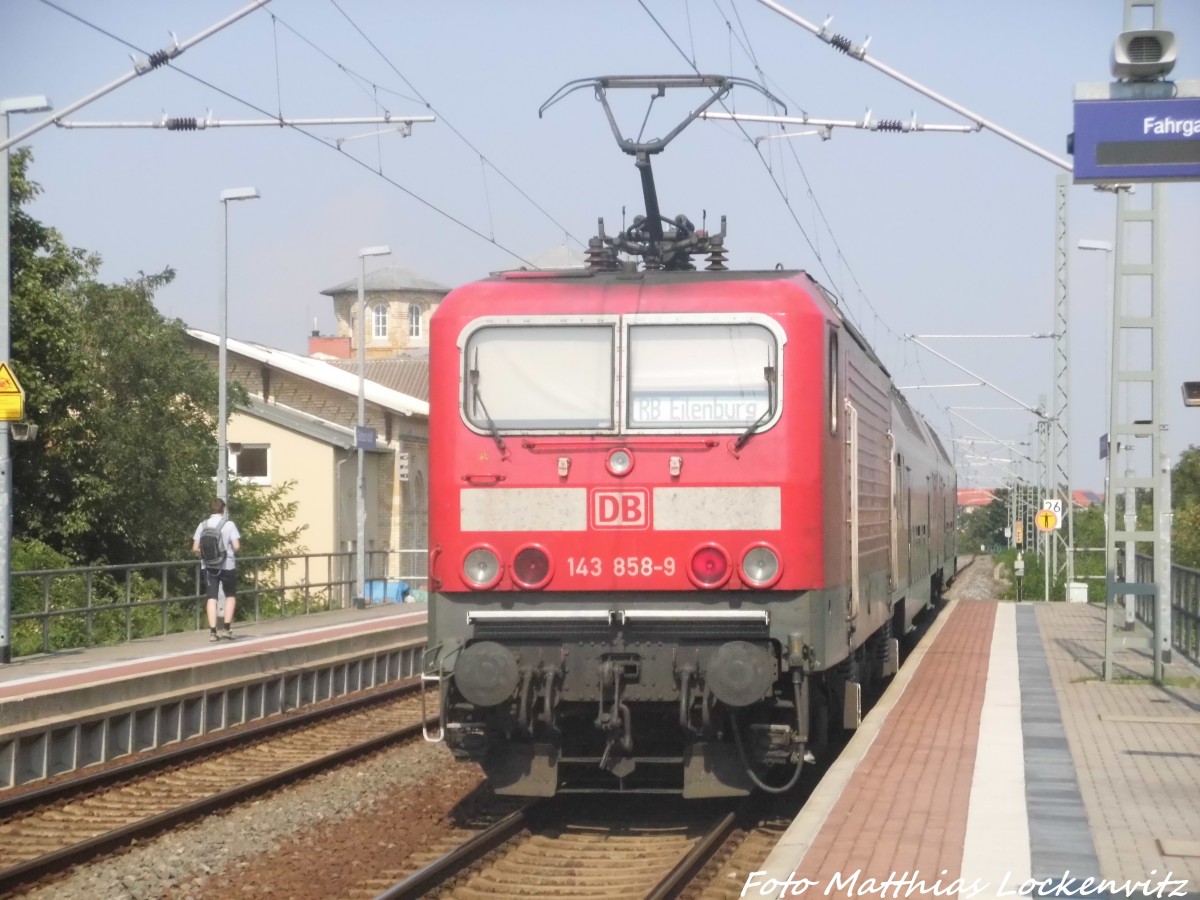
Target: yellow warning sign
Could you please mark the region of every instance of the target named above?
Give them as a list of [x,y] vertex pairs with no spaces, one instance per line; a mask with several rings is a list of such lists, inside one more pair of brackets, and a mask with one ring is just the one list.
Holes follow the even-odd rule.
[[1035,521],[1038,528],[1044,532],[1049,532],[1055,530],[1057,526],[1058,518],[1053,510],[1043,509],[1036,514]]
[[24,418],[24,392],[7,362],[0,362],[0,421],[18,421]]

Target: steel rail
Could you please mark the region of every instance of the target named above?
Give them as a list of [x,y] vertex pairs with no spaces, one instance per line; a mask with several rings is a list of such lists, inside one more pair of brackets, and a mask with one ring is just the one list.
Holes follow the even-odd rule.
[[525,827],[534,808],[540,804],[532,803],[504,817],[449,853],[434,861],[378,895],[375,900],[412,900],[423,896],[452,878],[516,835]]
[[379,691],[255,725],[233,733],[221,732],[207,736],[194,743],[127,762],[114,767],[20,793],[14,796],[0,798],[0,820],[7,819],[18,813],[88,791],[110,786],[121,781],[192,760],[211,752],[219,752],[285,731],[292,727],[300,727],[345,713],[414,693],[420,688],[417,678]]
[[[66,867],[79,864],[99,854],[112,851],[136,839],[152,835],[229,806],[248,798],[285,785],[420,734],[424,723],[418,722],[269,775],[219,792],[32,859],[0,871],[0,894],[31,884]],[[125,777],[154,770],[162,760],[156,757],[144,761],[140,772],[136,764],[119,767]],[[226,745],[242,743],[248,732],[227,737]],[[286,729],[298,719],[290,719],[283,723],[274,723],[278,732]],[[350,705],[366,705],[367,698],[358,698],[358,703],[343,704],[338,711],[345,712]],[[215,743],[186,750],[211,751]],[[32,793],[47,794],[60,786],[56,785]],[[326,716],[312,715],[307,724]],[[252,731],[262,732],[265,727],[259,726]],[[14,804],[26,797],[13,799]]]
[[689,852],[647,895],[647,900],[671,900],[681,895],[686,887],[692,882],[726,842],[736,826],[737,817],[734,812],[729,812],[718,821],[693,847]]

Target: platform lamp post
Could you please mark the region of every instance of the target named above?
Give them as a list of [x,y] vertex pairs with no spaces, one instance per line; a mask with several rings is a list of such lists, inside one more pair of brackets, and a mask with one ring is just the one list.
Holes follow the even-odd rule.
[[230,201],[257,199],[261,196],[255,187],[225,189],[219,194],[222,207],[222,262],[219,313],[219,361],[218,460],[216,479],[216,496],[228,504],[228,498],[227,383],[228,258],[228,207]]
[[[1111,436],[1113,423],[1109,421],[1112,408],[1112,373],[1111,369],[1112,335],[1115,324],[1115,290],[1113,266],[1114,243],[1108,241],[1083,239],[1078,241],[1078,249],[1085,251],[1096,251],[1104,253],[1106,296],[1105,415],[1106,431],[1106,456],[1121,451],[1119,440],[1114,446]],[[1125,581],[1134,581],[1135,549],[1133,542],[1126,542]],[[1131,594],[1125,597],[1125,629],[1133,630],[1135,618],[1135,600]],[[1109,482],[1109,468],[1106,461],[1105,468],[1104,496],[1105,524],[1106,528],[1105,539],[1110,540],[1107,531],[1108,518],[1107,513],[1108,505],[1113,502]],[[1132,512],[1136,517],[1134,493],[1132,489],[1126,489],[1125,496],[1127,518]],[[1132,475],[1132,471],[1127,471],[1126,475]]]
[[[10,453],[10,426],[8,421],[0,421],[0,664],[11,663],[11,550],[12,528],[12,469]],[[0,361],[8,363],[11,351],[10,324],[10,293],[11,279],[10,262],[9,151],[7,147],[0,156],[0,203],[4,204],[0,216]],[[0,100],[0,143],[6,143],[9,135],[8,116],[12,113],[30,113],[46,111],[51,108],[48,98],[39,95]]]
[[[357,450],[357,486],[356,589],[355,606],[364,605],[366,592],[366,481],[364,452],[368,439],[365,415],[365,348],[367,333],[367,312],[365,304],[365,261],[367,257],[391,255],[390,247],[386,245],[361,248],[358,253],[360,260],[360,273],[358,287],[359,332],[358,337],[358,393],[357,426],[355,432],[355,443]],[[374,435],[370,434],[369,442],[374,446]]]

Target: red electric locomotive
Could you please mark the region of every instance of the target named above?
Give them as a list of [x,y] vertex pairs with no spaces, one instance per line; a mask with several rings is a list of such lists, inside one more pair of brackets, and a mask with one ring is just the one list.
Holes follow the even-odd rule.
[[[593,239],[588,269],[504,272],[448,294],[430,322],[430,662],[425,679],[441,685],[441,734],[455,756],[480,762],[497,793],[544,795],[573,790],[676,790],[691,798],[788,789],[830,728],[856,722],[860,684],[889,674],[898,657],[894,639],[953,575],[954,473],[943,446],[893,386],[884,367],[821,286],[803,271],[732,272],[724,267],[724,233],[708,236],[680,216],[664,231],[659,224],[647,160],[640,155],[649,214],[620,235]],[[596,89],[645,85],[655,79],[602,79]],[[703,81],[719,96],[729,79],[671,79],[671,86]],[[709,258],[705,272],[690,269],[695,254]]]

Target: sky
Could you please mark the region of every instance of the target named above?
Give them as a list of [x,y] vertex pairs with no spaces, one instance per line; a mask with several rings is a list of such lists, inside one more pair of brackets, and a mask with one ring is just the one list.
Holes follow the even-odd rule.
[[[47,128],[23,142],[35,155],[30,176],[44,188],[30,212],[77,246],[102,256],[101,278],[116,282],[173,267],[177,279],[156,297],[161,312],[194,328],[217,332],[222,264],[222,190],[253,185],[262,199],[228,204],[229,337],[302,353],[312,329],[334,334],[333,302],[319,291],[359,276],[358,249],[386,243],[393,253],[367,266],[396,265],[454,288],[565,245],[582,248],[602,217],[609,235],[643,209],[638,171],[620,149],[590,88],[567,95],[539,116],[539,109],[565,82],[605,75],[720,73],[761,83],[795,115],[842,120],[915,118],[921,124],[965,125],[960,115],[832,48],[756,0],[627,0],[589,5],[561,0],[398,2],[374,0],[275,0],[65,119],[74,122],[156,122],[169,115],[225,120],[436,115],[407,137],[372,126],[217,128],[195,131]],[[962,439],[1030,441],[1035,417],[1010,399],[1031,407],[1054,394],[1052,344],[1044,338],[920,338],[971,375],[906,339],[906,335],[1033,335],[1054,330],[1056,179],[1063,169],[991,132],[894,134],[842,128],[831,136],[752,142],[779,127],[696,120],[653,160],[662,212],[726,227],[732,268],[804,268],[832,290],[912,401],[960,452],[997,458],[1001,447]],[[789,10],[860,43],[870,36],[869,56],[1065,160],[1075,83],[1110,82],[1111,44],[1123,25],[1123,0],[1008,0],[1002,4],[917,0],[784,0]],[[6,0],[0,8],[0,100],[44,93],[59,110],[128,74],[135,56],[190,39],[249,4],[235,0],[183,4],[146,0]],[[1076,250],[1077,241],[1114,239],[1116,200],[1085,185],[1068,189],[1072,470],[1076,488],[1104,489],[1097,447],[1107,419],[1104,389],[1110,254]],[[1178,385],[1200,377],[1200,184],[1164,186],[1169,453],[1200,443],[1200,409],[1184,409]],[[663,136],[701,101],[700,91],[671,90],[651,107],[649,90],[609,92],[624,135]],[[1200,2],[1160,0],[1163,26],[1176,32],[1181,50],[1172,79],[1200,78]],[[738,86],[726,102],[737,113],[780,114],[755,90]],[[995,485],[1006,474],[961,461],[960,485]],[[13,114],[12,135],[45,116]],[[981,380],[1011,396],[990,389],[936,387]]]

